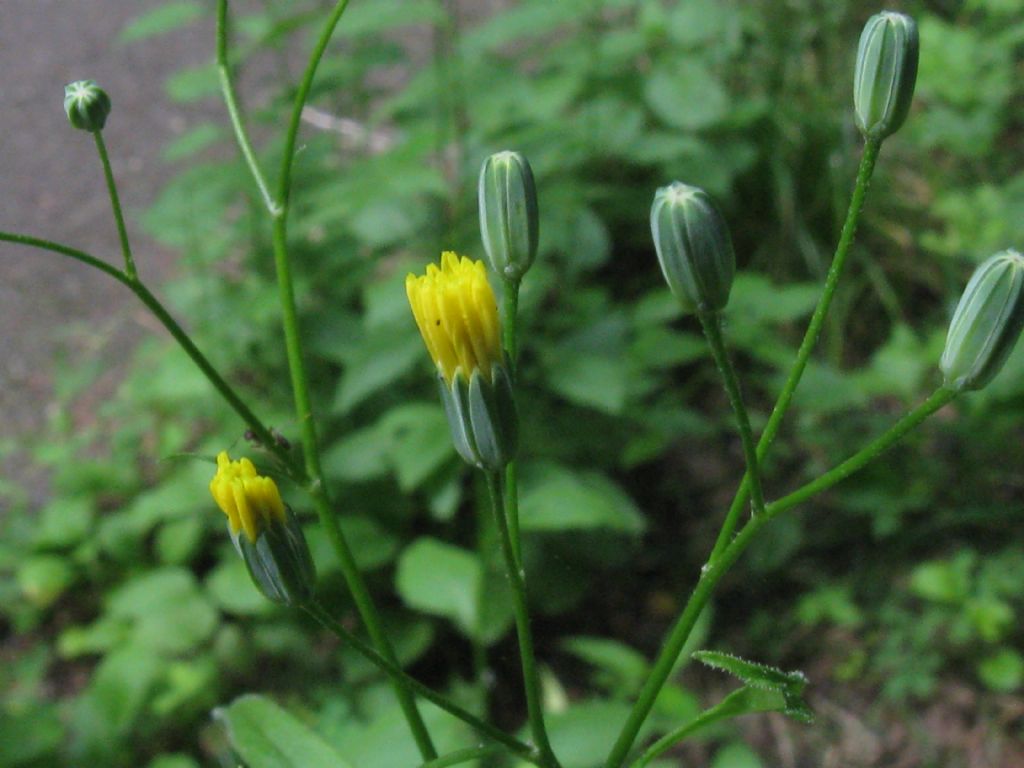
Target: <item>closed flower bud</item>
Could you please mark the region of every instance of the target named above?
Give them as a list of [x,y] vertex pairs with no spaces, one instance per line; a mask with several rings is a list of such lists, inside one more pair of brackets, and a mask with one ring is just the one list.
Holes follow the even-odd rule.
[[64,108],[70,123],[74,128],[91,132],[103,130],[107,118],[111,110],[111,102],[107,94],[92,80],[84,80],[71,83],[65,86]]
[[537,195],[531,167],[524,156],[516,152],[504,151],[490,156],[483,164],[479,178],[478,195],[481,236],[490,267],[503,279],[518,281],[529,268],[537,253],[539,231]]
[[735,256],[729,233],[720,214],[707,194],[702,189],[676,182],[657,190],[651,210],[651,229],[660,266],[670,289],[687,312],[702,312],[722,309],[727,303],[735,272]]
[[217,456],[218,469],[210,484],[211,495],[228,518],[229,530],[234,544],[245,564],[253,582],[263,595],[274,602],[300,606],[309,602],[315,594],[315,568],[301,526],[291,509],[284,504],[273,479],[259,475],[249,458],[232,462],[225,451]]
[[513,392],[500,340],[501,332],[494,293],[488,281],[483,263],[445,251],[439,267],[431,263],[423,276],[407,275],[406,284],[407,294],[413,314],[429,353],[437,366],[441,396],[455,447],[461,456],[472,465],[493,471],[503,468],[514,456],[517,446],[517,419]]
[[906,119],[912,99],[916,81],[919,53],[918,31],[914,20],[908,16],[893,12],[882,12],[871,17],[866,23],[859,42],[854,81],[854,102],[857,126],[866,137],[881,140],[897,131]]
[[1013,250],[1007,250],[993,256],[981,264],[973,274],[955,311],[950,325],[940,366],[944,376],[944,387],[955,391],[976,390],[985,387],[1002,367],[1013,348],[1024,325],[1024,256]]

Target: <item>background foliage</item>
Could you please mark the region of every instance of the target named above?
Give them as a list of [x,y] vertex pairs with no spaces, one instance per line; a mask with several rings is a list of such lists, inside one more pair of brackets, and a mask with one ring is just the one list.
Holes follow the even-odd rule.
[[[400,654],[416,674],[513,727],[522,719],[511,617],[491,530],[473,511],[480,492],[454,453],[402,288],[405,274],[450,248],[479,257],[474,185],[481,160],[493,151],[515,147],[534,164],[541,204],[541,253],[522,294],[522,529],[555,748],[572,768],[589,768],[602,758],[661,636],[695,577],[738,478],[743,459],[696,324],[680,318],[655,266],[646,213],[655,187],[676,178],[705,187],[720,200],[733,231],[741,271],[725,319],[756,427],[765,417],[814,303],[844,214],[859,148],[849,98],[856,38],[871,9],[858,2],[699,0],[521,0],[490,16],[463,16],[449,0],[353,2],[320,71],[298,158],[292,239],[326,466],[343,506],[343,526],[385,607]],[[0,677],[0,765],[234,765],[228,740],[246,761],[253,718],[275,717],[283,745],[292,732],[316,731],[318,753],[293,757],[294,765],[411,766],[417,759],[389,690],[372,669],[301,618],[267,604],[249,583],[206,492],[211,466],[186,457],[247,450],[240,426],[181,354],[156,338],[141,346],[134,370],[86,426],[58,415],[34,453],[52,471],[53,497],[41,510],[21,509],[12,485],[0,543],[0,615],[9,630]],[[1024,350],[990,388],[963,400],[854,480],[773,525],[730,579],[702,629],[702,643],[809,671],[820,720],[815,732],[789,727],[798,750],[819,762],[843,729],[835,709],[848,708],[881,733],[954,685],[971,691],[971,711],[991,732],[986,748],[1008,750],[1022,723],[1003,716],[1024,685],[1021,629]],[[776,496],[846,456],[933,388],[946,320],[972,265],[1003,247],[1024,245],[1021,55],[1024,27],[1014,0],[897,3],[921,24],[921,70],[912,118],[883,150],[850,268],[768,474],[768,496]],[[216,363],[226,366],[282,434],[294,435],[269,240],[254,189],[223,121],[195,125],[164,150],[168,186],[144,219],[151,236],[182,251],[183,276],[162,291]],[[235,8],[235,64],[276,73],[246,101],[273,158],[295,78],[289,53],[310,46],[324,3]],[[720,768],[775,764],[770,741],[729,729],[692,748],[687,757]],[[677,724],[724,685],[719,676],[686,670],[659,701],[653,725]],[[208,13],[204,3],[174,1],[124,26],[119,39],[131,46]],[[182,102],[218,98],[212,61],[169,73],[167,91]],[[887,748],[918,756],[920,765],[966,765],[963,749],[927,732]],[[330,605],[342,616],[353,613],[322,534],[307,528]],[[60,375],[59,397],[72,405],[103,367],[100,361]],[[428,708],[442,747],[472,743],[463,727]]]

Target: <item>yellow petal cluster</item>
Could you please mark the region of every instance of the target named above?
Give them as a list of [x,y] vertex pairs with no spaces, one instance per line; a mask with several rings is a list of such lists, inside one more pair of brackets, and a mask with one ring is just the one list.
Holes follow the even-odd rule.
[[440,267],[434,264],[427,265],[425,276],[409,274],[406,279],[407,294],[413,314],[429,353],[447,382],[451,384],[457,369],[461,369],[467,378],[477,369],[490,382],[492,364],[502,362],[501,334],[496,299],[487,278],[483,262],[459,256],[455,252],[447,251],[442,254]]
[[232,534],[243,531],[250,542],[254,542],[261,531],[273,522],[285,523],[286,517],[285,508],[278,489],[273,479],[258,474],[256,468],[247,457],[233,462],[225,451],[217,456],[217,471],[210,484],[210,491],[215,501],[228,518]]

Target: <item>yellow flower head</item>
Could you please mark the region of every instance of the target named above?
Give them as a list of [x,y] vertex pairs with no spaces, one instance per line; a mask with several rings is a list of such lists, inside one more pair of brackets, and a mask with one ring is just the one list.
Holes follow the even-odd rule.
[[243,531],[250,542],[254,542],[261,531],[273,522],[284,523],[286,519],[285,508],[278,489],[273,479],[259,475],[254,465],[247,457],[233,462],[225,451],[217,456],[217,471],[210,484],[210,491],[217,504],[227,516],[233,534]]
[[413,314],[429,353],[448,384],[452,382],[457,368],[468,378],[477,369],[490,383],[492,364],[502,362],[501,335],[495,296],[487,278],[484,263],[447,251],[442,254],[440,267],[434,264],[428,265],[424,276],[407,275],[406,290]]

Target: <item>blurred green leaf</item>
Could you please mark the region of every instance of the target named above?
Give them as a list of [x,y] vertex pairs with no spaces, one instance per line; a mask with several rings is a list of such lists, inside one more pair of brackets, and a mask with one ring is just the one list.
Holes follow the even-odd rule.
[[1002,693],[1010,693],[1019,689],[1024,683],[1024,657],[1018,651],[1008,648],[1001,648],[993,654],[981,660],[977,666],[978,674],[984,684],[991,690]]
[[405,549],[399,559],[396,574],[396,587],[403,600],[412,608],[454,621],[466,635],[472,635],[476,632],[480,607],[479,597],[482,581],[482,569],[478,559],[473,553],[432,538],[420,538]]
[[134,18],[122,28],[118,36],[119,42],[128,43],[164,34],[189,24],[206,14],[206,10],[201,3],[188,0],[176,0],[162,3],[142,13]]
[[711,768],[762,768],[763,764],[757,754],[746,745],[734,742],[717,750],[711,764]]
[[249,768],[347,768],[348,764],[319,736],[295,717],[268,698],[256,695],[246,695],[236,699],[228,706],[214,710],[214,716],[224,727],[233,748]]
[[563,466],[551,463],[524,463],[521,468],[520,527],[522,531],[538,532],[598,528],[634,535],[642,532],[645,527],[644,520],[636,506],[623,490],[606,477],[594,472],[575,472]]
[[38,555],[25,560],[18,569],[16,579],[23,596],[34,606],[41,609],[47,608],[55,602],[73,582],[75,574],[73,566],[64,558],[52,555]]

